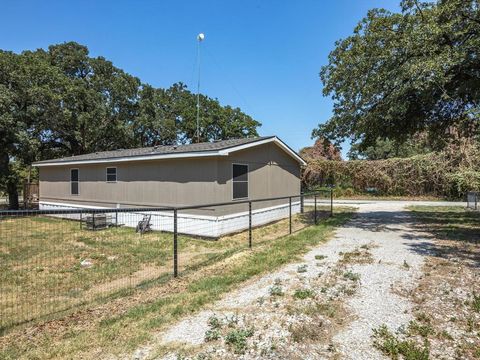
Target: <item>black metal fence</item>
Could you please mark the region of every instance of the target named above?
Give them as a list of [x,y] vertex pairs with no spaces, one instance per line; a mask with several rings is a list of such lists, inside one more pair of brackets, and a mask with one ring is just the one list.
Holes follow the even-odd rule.
[[201,205],[151,208],[79,209],[53,208],[37,210],[0,211],[0,333],[19,324],[52,316],[79,307],[121,296],[135,290],[151,287],[183,274],[191,273],[203,267],[212,265],[249,248],[265,246],[271,241],[317,223],[333,214],[333,201],[332,192],[328,190],[309,194]]

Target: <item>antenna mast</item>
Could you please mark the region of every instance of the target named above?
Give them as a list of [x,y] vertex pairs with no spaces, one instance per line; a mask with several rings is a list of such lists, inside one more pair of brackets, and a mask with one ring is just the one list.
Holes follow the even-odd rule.
[[196,131],[197,143],[201,142],[200,141],[200,68],[200,45],[203,40],[204,40],[205,36],[203,33],[201,33],[197,35],[197,51],[198,71],[197,92],[197,102],[196,107],[197,105],[196,114]]

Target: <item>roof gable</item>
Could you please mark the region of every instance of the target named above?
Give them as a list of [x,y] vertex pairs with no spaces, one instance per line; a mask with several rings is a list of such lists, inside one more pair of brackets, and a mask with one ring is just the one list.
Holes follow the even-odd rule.
[[87,154],[43,161],[35,162],[33,165],[38,167],[77,164],[90,164],[116,162],[135,161],[165,159],[186,158],[216,156],[228,156],[230,153],[272,142],[276,143],[282,149],[296,160],[302,165],[306,165],[305,161],[285,143],[275,136],[263,137],[223,140],[221,141],[179,145],[149,147],[123,150],[125,149]]

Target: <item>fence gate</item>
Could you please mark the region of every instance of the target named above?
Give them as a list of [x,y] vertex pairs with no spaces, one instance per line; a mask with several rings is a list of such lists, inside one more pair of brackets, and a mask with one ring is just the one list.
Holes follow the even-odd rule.
[[23,188],[23,194],[24,204],[25,208],[29,208],[32,204],[37,204],[39,199],[39,184],[37,183],[29,183],[25,182]]

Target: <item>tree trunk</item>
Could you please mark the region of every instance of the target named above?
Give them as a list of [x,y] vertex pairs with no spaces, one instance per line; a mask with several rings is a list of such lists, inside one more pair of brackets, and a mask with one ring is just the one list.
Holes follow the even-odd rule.
[[12,175],[10,172],[10,159],[8,154],[5,152],[0,154],[0,173],[2,181],[5,181],[5,190],[7,191],[9,200],[9,209],[14,210],[19,209],[18,190],[17,185],[17,181],[16,177],[12,177]]
[[12,210],[18,210],[19,208],[19,201],[17,184],[15,182],[9,181],[7,183],[7,189],[9,200],[9,209]]

